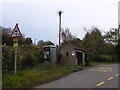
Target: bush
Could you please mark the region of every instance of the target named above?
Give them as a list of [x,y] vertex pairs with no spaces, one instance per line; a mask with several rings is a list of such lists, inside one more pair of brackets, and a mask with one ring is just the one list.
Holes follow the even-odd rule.
[[61,52],[57,51],[57,63],[59,64],[62,57],[62,56]]
[[2,67],[3,65],[2,70],[10,71],[13,71],[14,69],[14,49],[12,47],[8,46],[2,46]]
[[120,62],[120,54],[119,56],[120,50],[120,39],[119,37],[118,44],[116,47],[117,59],[118,62]]
[[18,51],[20,52],[18,52],[19,56],[18,59],[19,57],[18,61],[19,60],[18,64],[20,70],[21,69],[32,67],[36,64],[42,61],[43,57],[43,51],[39,48],[34,46],[30,46],[29,45],[25,46],[21,46]]
[[116,55],[107,55],[93,54],[90,53],[86,55],[87,62],[93,61],[102,62],[117,62],[117,58]]
[[[27,46],[22,46],[18,47],[17,60],[17,70],[19,70],[27,68],[31,68],[37,64],[41,62],[42,62],[43,58],[43,51],[42,49],[37,47],[38,46],[33,46],[25,45]],[[14,64],[15,50],[13,47],[7,46],[2,46],[3,48],[2,47],[2,52],[3,56],[2,54],[3,62],[3,71],[7,71],[5,70],[9,71],[13,71],[14,69]]]
[[115,55],[96,55],[95,61],[96,60],[98,62],[116,62],[117,60]]

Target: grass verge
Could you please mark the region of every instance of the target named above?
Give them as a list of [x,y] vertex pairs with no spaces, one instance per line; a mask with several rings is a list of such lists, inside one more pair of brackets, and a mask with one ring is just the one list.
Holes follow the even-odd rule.
[[[37,85],[40,85],[44,83],[52,81],[67,75],[73,72],[80,71],[78,70],[83,70],[84,67],[81,67],[76,65],[68,66],[62,65],[58,65],[54,66],[49,64],[50,65],[42,64],[38,64],[38,65],[31,69],[21,70],[23,71],[18,71],[16,75],[15,76],[14,72],[9,72],[3,73],[2,87],[5,88],[29,88],[33,87]],[[90,62],[90,66],[94,67],[95,66],[99,65],[100,64],[113,64],[109,62]]]
[[91,66],[93,67],[98,65],[101,64],[118,64],[118,62],[99,62],[91,61],[90,63],[90,67]]
[[16,75],[13,72],[9,73],[11,72],[7,73],[3,73],[3,83],[2,81],[3,88],[28,88],[32,87],[36,85],[39,85],[44,83],[49,82],[51,81],[59,78],[69,74],[73,72],[74,68],[75,70],[77,66],[69,66],[59,65],[55,66],[49,65],[40,64],[35,67],[31,69],[21,70],[23,71],[18,71]]

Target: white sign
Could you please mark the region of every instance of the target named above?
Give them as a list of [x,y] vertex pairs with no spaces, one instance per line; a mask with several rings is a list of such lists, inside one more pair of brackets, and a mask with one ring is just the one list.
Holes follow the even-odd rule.
[[75,54],[75,51],[72,51],[72,56],[76,55]]
[[15,28],[14,28],[12,33],[11,34],[12,39],[13,38],[17,38],[22,36],[22,35],[18,26],[18,22],[15,26]]

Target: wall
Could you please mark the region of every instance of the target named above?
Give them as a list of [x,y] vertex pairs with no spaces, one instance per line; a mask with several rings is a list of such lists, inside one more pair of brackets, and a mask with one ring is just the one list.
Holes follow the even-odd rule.
[[[62,48],[60,52],[62,53],[62,57],[61,60],[62,64],[69,65],[75,65],[76,63],[76,56],[74,56],[76,55],[72,56],[72,51],[76,51],[74,50],[74,46],[70,44],[65,45],[63,48]],[[66,52],[70,53],[69,54],[68,57],[66,57]]]

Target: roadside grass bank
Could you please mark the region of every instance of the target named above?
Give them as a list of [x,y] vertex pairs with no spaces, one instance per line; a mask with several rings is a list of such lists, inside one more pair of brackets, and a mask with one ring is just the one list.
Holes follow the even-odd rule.
[[[18,70],[16,75],[15,76],[14,72],[4,72],[2,76],[3,77],[2,80],[2,87],[5,88],[29,88],[39,85],[55,80],[65,76],[74,72],[81,70],[82,70],[87,66],[80,67],[82,66],[73,65],[69,66],[68,64],[68,66],[62,65],[61,64],[54,66],[56,65],[46,64],[40,64],[36,65],[34,68],[30,68],[23,70],[19,71]],[[92,67],[96,66],[100,64],[112,64],[116,62],[90,62],[90,67]]]
[[120,64],[117,62],[99,62],[91,61],[90,64],[91,67],[98,66],[96,65],[103,64]]
[[35,67],[31,69],[21,70],[23,71],[18,71],[16,75],[15,76],[14,72],[9,72],[3,73],[3,79],[2,84],[3,88],[28,88],[33,87],[37,85],[41,85],[41,84],[55,80],[59,78],[67,75],[74,72],[74,70],[80,69],[81,68],[75,65],[71,66],[57,65],[56,66],[50,65],[40,64]]

